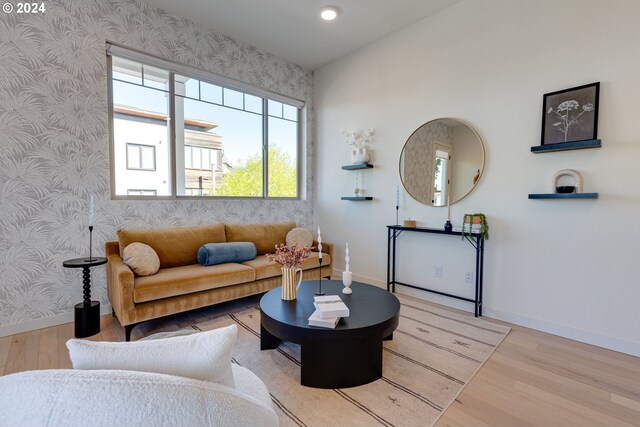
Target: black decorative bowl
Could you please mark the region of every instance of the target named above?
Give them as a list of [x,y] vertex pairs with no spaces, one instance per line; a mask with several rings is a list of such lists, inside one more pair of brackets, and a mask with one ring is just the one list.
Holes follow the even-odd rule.
[[556,192],[560,194],[565,194],[574,193],[576,188],[575,186],[557,186],[556,188]]

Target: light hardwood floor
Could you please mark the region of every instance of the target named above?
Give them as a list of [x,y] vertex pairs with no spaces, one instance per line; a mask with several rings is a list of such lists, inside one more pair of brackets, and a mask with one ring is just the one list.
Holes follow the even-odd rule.
[[[486,320],[510,326],[512,330],[498,348],[436,424],[437,427],[564,426],[640,426],[640,358],[630,356],[510,324],[485,318]],[[65,343],[74,333],[72,323],[0,338],[0,375],[34,369],[71,368]],[[249,307],[256,307],[260,298],[252,297],[245,299],[145,323],[133,329],[132,340],[152,333],[183,328],[189,325]],[[116,319],[104,315],[101,319],[101,332],[89,339],[103,341],[124,341],[124,331]]]

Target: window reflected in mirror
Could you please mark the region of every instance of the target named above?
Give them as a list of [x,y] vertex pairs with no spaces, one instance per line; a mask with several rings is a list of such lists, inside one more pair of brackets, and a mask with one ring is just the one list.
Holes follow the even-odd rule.
[[405,189],[415,200],[430,206],[445,206],[449,203],[455,203],[468,195],[476,187],[484,168],[484,148],[481,140],[476,131],[464,122],[454,119],[443,118],[428,122],[416,129],[406,142],[400,157],[400,177]]

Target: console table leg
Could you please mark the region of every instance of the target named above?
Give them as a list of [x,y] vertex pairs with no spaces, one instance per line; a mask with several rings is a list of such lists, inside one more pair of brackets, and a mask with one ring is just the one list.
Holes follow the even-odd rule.
[[479,277],[480,280],[479,285],[479,316],[482,316],[483,300],[483,281],[484,265],[483,267],[484,259],[484,240],[480,240],[480,253],[479,272],[480,270]]
[[396,257],[396,239],[397,233],[395,229],[393,232],[392,253],[392,292],[395,293],[396,289]]
[[387,239],[387,263],[386,267],[387,279],[387,291],[390,291],[390,255],[391,235],[391,229],[388,228]]

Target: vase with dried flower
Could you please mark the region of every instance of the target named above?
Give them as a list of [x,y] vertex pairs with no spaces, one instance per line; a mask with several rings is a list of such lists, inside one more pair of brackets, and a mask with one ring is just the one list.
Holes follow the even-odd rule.
[[346,138],[346,143],[352,147],[351,156],[351,160],[352,164],[368,163],[370,158],[367,149],[367,145],[373,140],[373,136],[375,132],[373,129],[369,129],[363,132],[356,131],[352,131],[348,129],[341,129]]
[[[312,247],[298,247],[297,243],[293,242],[290,246],[284,244],[276,245],[276,250],[274,254],[266,254],[267,259],[271,262],[275,262],[282,265],[282,294],[281,298],[284,300],[295,300],[297,292],[300,286],[302,279],[302,270],[300,267],[304,261],[309,257]],[[296,277],[299,272],[299,277],[296,284]]]

